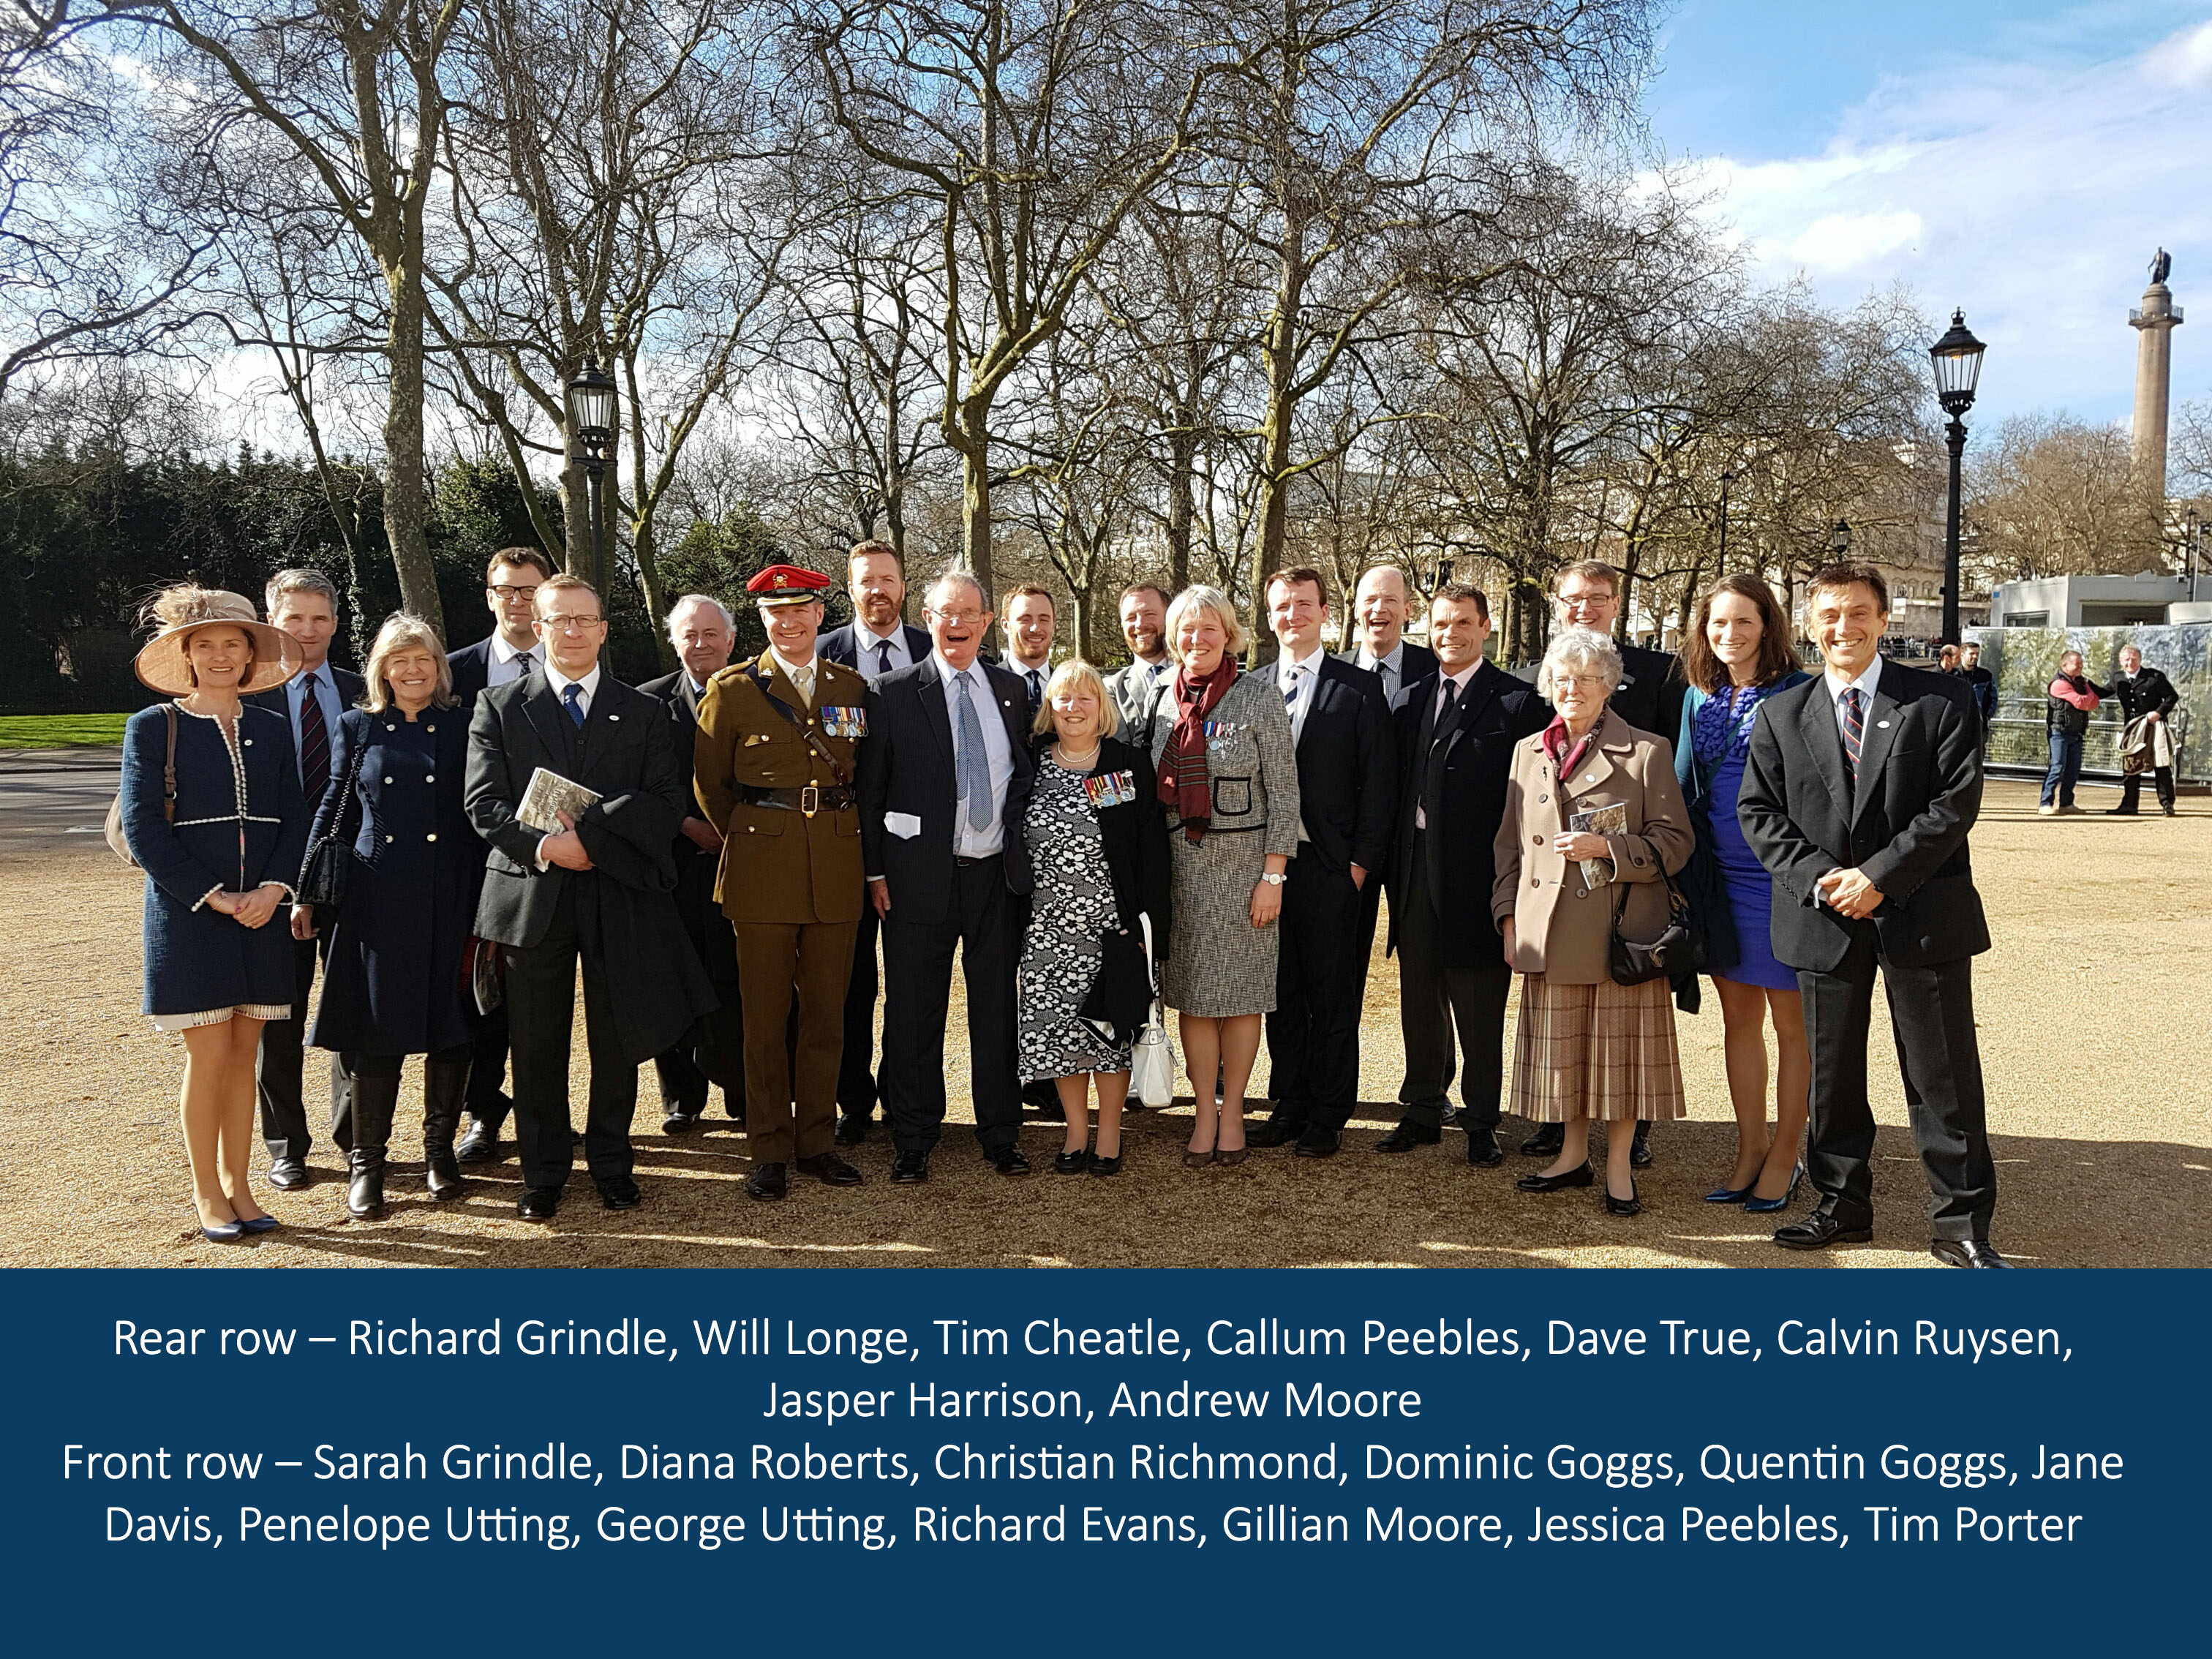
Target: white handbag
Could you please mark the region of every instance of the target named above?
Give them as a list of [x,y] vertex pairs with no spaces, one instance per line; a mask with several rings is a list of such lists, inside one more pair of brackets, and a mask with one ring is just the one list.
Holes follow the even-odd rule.
[[1159,983],[1158,969],[1154,961],[1149,915],[1141,915],[1147,970],[1154,994],[1146,1023],[1137,1035],[1133,1044],[1131,1091],[1145,1107],[1164,1109],[1174,1100],[1175,1055],[1164,1026],[1164,1011],[1158,994]]

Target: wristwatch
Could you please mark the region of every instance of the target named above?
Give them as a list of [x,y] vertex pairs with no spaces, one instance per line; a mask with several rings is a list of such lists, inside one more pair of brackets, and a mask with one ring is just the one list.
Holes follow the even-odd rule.
[[1279,886],[1286,882],[1286,874],[1279,872],[1263,872],[1261,878],[1267,884]]

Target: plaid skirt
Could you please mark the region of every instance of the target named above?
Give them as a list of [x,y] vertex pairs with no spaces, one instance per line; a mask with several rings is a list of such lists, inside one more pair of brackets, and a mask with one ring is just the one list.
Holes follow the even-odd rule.
[[1686,1114],[1668,981],[1662,977],[1627,988],[1607,980],[1595,984],[1554,984],[1542,975],[1522,975],[1509,1110],[1529,1121],[1559,1123],[1575,1116],[1609,1121],[1680,1118]]

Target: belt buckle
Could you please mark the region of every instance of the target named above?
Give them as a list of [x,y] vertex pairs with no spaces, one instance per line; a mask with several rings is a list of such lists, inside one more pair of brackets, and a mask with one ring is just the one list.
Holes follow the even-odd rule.
[[799,790],[799,808],[804,817],[810,819],[818,812],[820,805],[820,792],[817,786],[811,784]]

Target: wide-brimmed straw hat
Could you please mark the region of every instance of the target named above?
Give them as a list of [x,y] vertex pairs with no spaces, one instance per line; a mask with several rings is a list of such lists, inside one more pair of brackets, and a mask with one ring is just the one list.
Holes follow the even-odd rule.
[[303,665],[298,643],[284,632],[259,620],[249,599],[234,592],[208,589],[180,592],[173,589],[155,603],[164,626],[135,658],[134,669],[142,684],[170,696],[186,696],[196,689],[188,658],[188,636],[198,628],[217,623],[239,628],[252,639],[255,658],[250,672],[236,689],[243,696],[283,685]]

